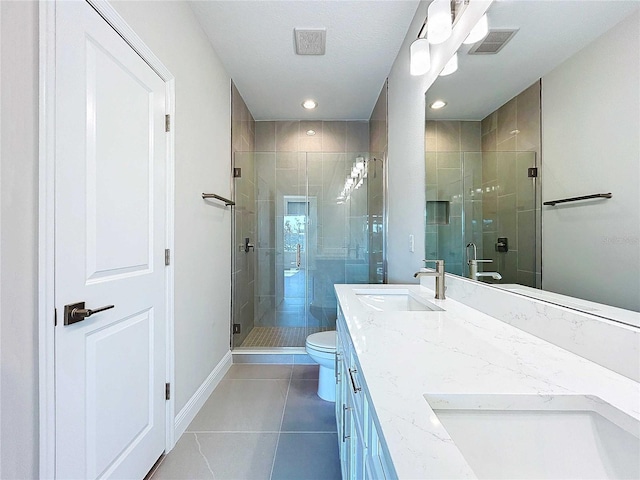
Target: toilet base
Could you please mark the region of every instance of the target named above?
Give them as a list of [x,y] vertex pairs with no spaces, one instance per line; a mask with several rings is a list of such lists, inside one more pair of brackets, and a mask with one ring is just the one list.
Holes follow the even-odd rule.
[[319,371],[318,392],[318,396],[323,400],[331,402],[335,402],[336,385],[334,369],[328,368],[320,365]]

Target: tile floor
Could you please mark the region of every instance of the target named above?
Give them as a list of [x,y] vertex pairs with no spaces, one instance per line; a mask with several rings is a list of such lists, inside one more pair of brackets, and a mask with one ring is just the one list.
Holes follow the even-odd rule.
[[341,478],[335,417],[333,403],[324,401],[317,396],[318,365],[268,365],[242,364],[233,365],[173,449],[159,464],[151,476],[152,480],[173,479],[203,479],[258,480],[262,479],[329,480]]
[[254,327],[247,336],[240,347],[304,347],[308,335],[322,331],[335,330],[335,328],[325,327]]

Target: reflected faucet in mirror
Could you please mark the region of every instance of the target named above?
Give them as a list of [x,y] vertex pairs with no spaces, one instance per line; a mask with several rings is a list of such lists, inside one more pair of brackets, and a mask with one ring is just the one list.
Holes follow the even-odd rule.
[[[473,243],[468,243],[466,246],[467,263],[469,267],[468,277],[473,280],[476,280],[480,277],[490,277],[496,280],[501,280],[502,276],[497,272],[478,272],[478,263],[491,263],[494,261],[490,259],[477,259],[477,246]],[[473,250],[472,258],[469,258],[469,249],[471,246]]]
[[434,262],[436,267],[434,271],[426,271],[420,270],[414,274],[414,279],[422,276],[431,276],[435,277],[435,299],[445,299],[445,271],[444,260],[428,260],[426,259],[422,262]]

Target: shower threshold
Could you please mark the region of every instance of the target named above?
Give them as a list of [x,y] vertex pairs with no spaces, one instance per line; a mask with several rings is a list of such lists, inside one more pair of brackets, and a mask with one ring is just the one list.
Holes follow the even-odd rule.
[[312,365],[316,363],[307,355],[304,347],[237,347],[232,352],[233,364],[273,364],[306,365]]

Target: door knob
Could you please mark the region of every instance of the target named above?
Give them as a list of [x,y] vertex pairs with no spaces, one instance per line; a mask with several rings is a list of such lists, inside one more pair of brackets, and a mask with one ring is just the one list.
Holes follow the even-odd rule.
[[114,305],[109,305],[101,307],[94,309],[85,309],[85,302],[79,302],[77,303],[65,305],[64,316],[64,325],[70,325],[79,322],[92,315],[110,309],[114,308]]

